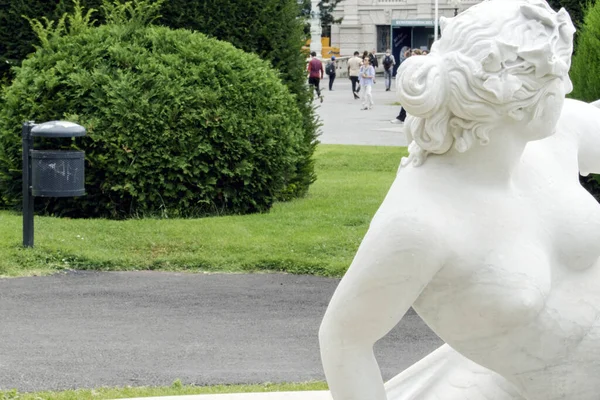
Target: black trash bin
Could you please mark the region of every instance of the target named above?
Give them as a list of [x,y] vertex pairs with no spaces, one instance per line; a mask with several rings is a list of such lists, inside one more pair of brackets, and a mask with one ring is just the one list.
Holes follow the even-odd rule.
[[31,151],[32,166],[31,189],[33,196],[44,197],[68,197],[83,196],[85,192],[84,161],[85,155],[84,151],[37,150],[36,150]]
[[85,128],[77,124],[65,121],[52,121],[38,124],[31,121],[23,124],[22,136],[23,146],[23,243],[25,247],[33,247],[33,227],[34,197],[68,197],[81,196],[85,194],[85,186],[84,161],[85,155],[84,151],[61,150],[34,150],[34,137],[55,138],[82,137],[86,134]]

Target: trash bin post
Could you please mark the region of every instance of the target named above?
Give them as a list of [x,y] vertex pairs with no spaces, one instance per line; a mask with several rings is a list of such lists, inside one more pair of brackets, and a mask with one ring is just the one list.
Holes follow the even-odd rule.
[[34,125],[34,121],[26,121],[22,127],[22,178],[23,202],[22,206],[23,218],[23,247],[33,247],[34,241],[34,198],[31,191],[31,170],[30,153],[33,147],[33,137],[31,134],[31,130]]

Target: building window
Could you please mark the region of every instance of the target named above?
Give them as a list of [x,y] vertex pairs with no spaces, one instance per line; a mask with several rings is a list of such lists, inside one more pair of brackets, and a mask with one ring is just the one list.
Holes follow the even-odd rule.
[[387,48],[391,48],[390,41],[391,40],[390,27],[389,25],[377,25],[377,41],[376,48],[377,52],[385,52]]

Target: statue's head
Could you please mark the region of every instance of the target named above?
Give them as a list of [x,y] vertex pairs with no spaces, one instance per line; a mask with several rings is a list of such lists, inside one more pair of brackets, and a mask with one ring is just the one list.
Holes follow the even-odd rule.
[[491,131],[500,126],[514,125],[522,130],[529,140],[539,139],[553,133],[565,96],[572,88],[568,75],[572,50],[572,38],[575,31],[568,13],[563,9],[555,13],[544,0],[487,0],[452,18],[441,20],[441,38],[434,43],[429,55],[411,57],[402,64],[398,72],[397,83],[399,100],[408,113],[405,130],[411,143],[409,147],[410,155],[402,164],[422,165],[428,154],[444,154],[453,147],[460,152],[467,151],[477,144],[487,145]]

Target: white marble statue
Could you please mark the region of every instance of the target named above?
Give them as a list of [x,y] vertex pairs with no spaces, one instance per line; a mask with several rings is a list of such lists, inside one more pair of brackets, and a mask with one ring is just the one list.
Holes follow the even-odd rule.
[[[579,185],[578,174],[600,173],[600,108],[564,97],[572,89],[568,75],[574,29],[566,10],[556,13],[542,0],[491,0],[480,3],[454,18],[441,21],[442,35],[427,56],[410,57],[401,67],[397,75],[398,97],[409,114],[404,128],[412,144],[391,188],[373,220],[348,271],[333,296],[322,323],[319,335],[324,369],[333,400],[600,400],[600,205]],[[373,344],[393,328],[411,306],[446,344],[384,385],[373,351]]]

